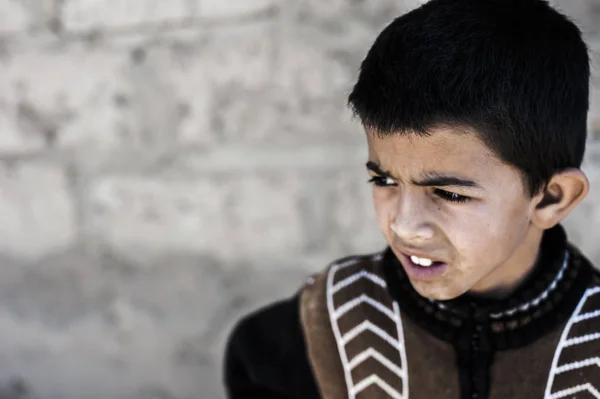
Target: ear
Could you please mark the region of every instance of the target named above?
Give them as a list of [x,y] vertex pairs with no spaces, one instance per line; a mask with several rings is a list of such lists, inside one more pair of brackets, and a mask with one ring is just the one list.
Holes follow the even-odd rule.
[[572,210],[577,205],[585,198],[589,190],[589,181],[583,172],[579,169],[569,169],[554,175],[549,182],[545,190],[534,197],[534,205],[533,214],[531,219],[533,224],[539,228],[545,230],[553,227],[565,218]]

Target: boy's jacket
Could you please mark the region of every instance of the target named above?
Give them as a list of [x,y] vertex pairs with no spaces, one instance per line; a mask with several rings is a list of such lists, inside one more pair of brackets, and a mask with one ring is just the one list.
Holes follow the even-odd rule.
[[568,243],[563,228],[558,226],[545,232],[537,265],[529,279],[508,298],[498,301],[477,299],[466,295],[450,301],[438,302],[423,298],[414,290],[394,254],[388,249],[379,254],[346,258],[334,263],[321,273],[310,278],[296,296],[249,315],[237,326],[229,341],[225,362],[225,383],[229,398],[318,398],[331,399],[358,398],[431,399],[435,398],[466,399],[600,398],[600,277],[587,259],[573,246]]

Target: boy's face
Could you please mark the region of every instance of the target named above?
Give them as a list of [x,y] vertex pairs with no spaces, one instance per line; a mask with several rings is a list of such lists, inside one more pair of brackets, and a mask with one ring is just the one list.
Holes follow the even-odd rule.
[[[542,232],[530,223],[535,204],[526,190],[520,172],[515,168],[504,163],[471,132],[454,132],[446,128],[437,128],[430,136],[396,135],[381,139],[372,132],[367,131],[369,151],[368,173],[373,177],[373,196],[379,226],[391,248],[403,265],[414,287],[422,296],[441,300],[454,298],[466,292],[486,294],[508,290],[521,280],[535,262]],[[410,258],[415,255],[422,259]]]

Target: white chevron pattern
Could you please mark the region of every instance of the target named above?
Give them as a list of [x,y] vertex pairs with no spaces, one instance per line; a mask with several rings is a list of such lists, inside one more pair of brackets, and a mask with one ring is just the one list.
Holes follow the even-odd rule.
[[367,303],[387,316],[392,319],[394,319],[394,315],[393,311],[384,305],[364,294],[348,302],[341,306],[335,311],[334,316],[337,320],[346,313],[352,309],[363,303]]
[[370,331],[374,333],[399,350],[402,349],[402,342],[393,338],[383,330],[369,321],[365,320],[360,324],[341,337],[341,342],[344,346],[350,341],[362,333],[366,331]]
[[373,384],[378,386],[395,399],[402,399],[404,398],[401,394],[391,387],[376,374],[372,374],[372,375],[366,378],[357,384],[350,390],[354,397],[360,392],[369,386],[373,385]]
[[586,383],[554,393],[551,397],[558,399],[570,396],[576,393],[587,391],[591,394],[596,398],[600,398],[600,392],[593,386],[589,383]]
[[582,297],[577,307],[568,322],[563,331],[559,344],[556,349],[545,393],[544,399],[557,399],[564,398],[579,392],[587,391],[596,398],[600,399],[600,393],[592,383],[587,383],[568,388],[552,393],[553,384],[555,375],[581,368],[595,365],[600,367],[600,358],[596,357],[592,357],[575,362],[558,366],[560,355],[563,348],[577,345],[594,340],[600,339],[600,332],[597,332],[578,337],[567,339],[572,326],[577,323],[600,315],[600,309],[583,314],[581,312],[587,300],[591,297],[600,293],[600,287],[595,287],[587,290]]
[[356,356],[350,361],[349,366],[352,370],[354,367],[370,358],[374,358],[396,374],[399,375],[405,376],[405,372],[395,364],[388,359],[376,350],[372,348],[369,348]]
[[600,339],[600,333],[593,333],[591,334],[587,334],[583,336],[573,338],[565,341],[563,347],[567,347],[580,344],[586,342],[592,341],[593,340]]
[[378,276],[365,270],[361,270],[360,272],[356,273],[337,283],[332,288],[332,293],[338,292],[339,290],[348,286],[362,278],[370,280],[376,284],[380,286],[385,288],[386,284],[384,280]]
[[[406,369],[406,356],[402,326],[398,304],[393,300],[391,308],[363,293],[336,308],[334,307],[333,295],[342,289],[364,279],[369,280],[382,288],[386,289],[386,283],[382,278],[371,272],[363,269],[340,281],[334,285],[334,278],[337,271],[343,268],[357,263],[360,259],[332,266],[329,272],[327,283],[327,302],[331,325],[335,336],[341,361],[343,366],[349,399],[355,399],[358,394],[370,386],[376,385],[394,399],[408,399],[408,377]],[[381,328],[368,320],[363,321],[348,331],[342,336],[338,322],[340,317],[364,302],[394,321],[396,327],[396,337],[392,336]],[[381,353],[372,347],[367,348],[350,360],[346,351],[346,345],[352,340],[367,331],[374,333],[398,350],[398,359],[389,359]],[[395,375],[402,380],[402,392],[399,392],[377,374],[372,374],[360,381],[353,381],[352,370],[364,362],[371,358],[376,360],[388,369]],[[381,254],[377,254],[372,258],[377,261],[381,259]],[[402,367],[397,365],[399,359]]]
[[594,365],[600,367],[600,359],[599,357],[595,357],[593,358],[587,359],[583,361],[580,361],[566,364],[561,366],[556,369],[556,374],[559,374],[564,372],[573,370]]
[[577,322],[586,320],[594,318],[600,316],[600,310],[596,310],[596,311],[586,313],[582,315],[576,317],[574,320],[575,324]]

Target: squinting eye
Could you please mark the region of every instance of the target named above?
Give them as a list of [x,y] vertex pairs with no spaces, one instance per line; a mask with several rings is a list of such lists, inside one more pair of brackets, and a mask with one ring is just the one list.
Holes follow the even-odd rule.
[[373,184],[376,186],[383,187],[392,186],[396,185],[395,181],[389,177],[381,176],[374,176],[367,182]]
[[434,193],[439,197],[444,200],[450,202],[460,203],[468,201],[470,198],[465,196],[444,190],[439,189],[435,189]]

